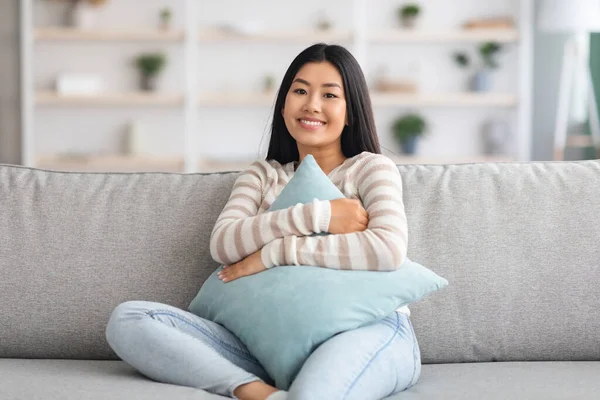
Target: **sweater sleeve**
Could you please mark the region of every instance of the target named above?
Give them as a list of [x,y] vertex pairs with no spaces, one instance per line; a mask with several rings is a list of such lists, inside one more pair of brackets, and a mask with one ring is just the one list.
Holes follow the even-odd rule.
[[357,190],[369,217],[369,223],[366,231],[334,235],[300,237],[296,235],[291,235],[272,241],[263,248],[261,255],[264,264],[268,267],[286,265],[309,265],[335,269],[388,271],[397,269],[404,261],[407,253],[407,223],[402,196],[403,191],[401,176],[396,165],[387,157],[378,155],[371,157],[368,161],[356,174]]
[[292,235],[303,236],[326,231],[329,224],[331,208],[329,202],[316,200],[308,204],[298,204],[289,208],[272,212],[259,213],[261,205],[266,194],[264,190],[275,190],[268,185],[269,171],[274,168],[265,161],[256,161],[243,171],[234,184],[229,199],[218,217],[211,234],[210,243],[210,250],[212,258],[219,263],[229,265],[239,261],[262,248],[271,241]]

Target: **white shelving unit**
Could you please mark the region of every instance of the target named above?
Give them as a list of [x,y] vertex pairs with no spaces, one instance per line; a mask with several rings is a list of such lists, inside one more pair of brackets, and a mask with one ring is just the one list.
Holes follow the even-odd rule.
[[[354,21],[352,29],[321,32],[309,30],[269,31],[251,35],[234,34],[214,29],[200,29],[197,19],[200,0],[185,0],[185,19],[183,29],[164,31],[157,29],[107,29],[86,31],[67,28],[38,28],[34,26],[32,12],[34,0],[22,0],[21,5],[21,58],[23,67],[22,88],[23,129],[22,152],[23,163],[28,166],[52,168],[69,168],[81,170],[161,170],[190,172],[238,169],[246,165],[216,162],[200,158],[197,144],[203,132],[199,125],[199,109],[203,107],[272,107],[275,100],[275,93],[247,92],[210,93],[199,88],[197,76],[200,67],[199,50],[204,44],[251,43],[302,43],[327,42],[347,45],[366,71],[368,48],[378,44],[447,44],[474,43],[494,41],[518,47],[518,89],[516,93],[419,93],[413,94],[371,93],[374,107],[467,108],[489,107],[513,109],[517,117],[517,152],[510,157],[400,157],[395,160],[399,163],[439,163],[529,160],[531,141],[531,108],[532,30],[533,0],[518,0],[518,29],[483,29],[438,31],[418,30],[409,31],[395,30],[369,31],[366,20],[368,5],[365,0],[353,0]],[[32,72],[35,61],[35,46],[47,43],[59,43],[67,41],[89,43],[91,47],[94,42],[143,42],[182,46],[185,60],[184,87],[181,93],[163,93],[119,92],[107,93],[97,96],[63,96],[51,91],[36,91]],[[149,107],[182,108],[184,121],[184,146],[181,157],[148,158],[111,155],[100,155],[94,158],[61,158],[54,155],[37,155],[35,149],[34,118],[38,107],[75,107],[79,106],[116,107]]]

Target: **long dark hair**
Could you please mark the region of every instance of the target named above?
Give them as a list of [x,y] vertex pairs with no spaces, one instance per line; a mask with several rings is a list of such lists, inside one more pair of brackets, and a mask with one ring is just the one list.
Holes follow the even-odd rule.
[[374,122],[371,102],[365,78],[358,62],[348,50],[341,46],[319,43],[311,46],[302,51],[292,62],[285,74],[279,89],[274,107],[270,141],[266,160],[275,160],[282,164],[300,160],[296,141],[290,134],[286,126],[281,112],[284,107],[286,96],[298,71],[305,63],[328,61],[336,67],[341,75],[344,89],[347,111],[347,121],[348,125],[344,127],[341,137],[341,145],[344,156],[350,158],[364,151],[381,154],[380,146]]

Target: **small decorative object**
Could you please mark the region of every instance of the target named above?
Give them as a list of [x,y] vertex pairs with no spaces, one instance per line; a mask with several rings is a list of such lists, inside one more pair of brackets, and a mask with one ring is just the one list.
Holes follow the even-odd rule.
[[[378,92],[397,93],[416,93],[418,89],[417,85],[412,78],[400,78],[390,79],[388,76],[386,67],[380,67],[377,73],[377,78],[376,78],[374,87]],[[413,73],[409,76],[413,76],[416,74]]]
[[396,119],[393,124],[392,128],[395,138],[399,141],[402,151],[406,154],[415,154],[417,149],[417,139],[424,134],[427,128],[427,123],[423,117],[414,113],[410,113]]
[[133,119],[127,126],[123,142],[123,154],[130,156],[138,156],[144,154],[146,148],[144,138],[142,134],[142,127],[139,121]]
[[169,30],[171,27],[172,12],[170,8],[166,7],[161,10],[159,15],[160,17],[160,29],[165,30]]
[[[498,68],[499,66],[495,58],[498,52],[502,49],[501,45],[495,42],[486,42],[479,46],[478,51],[481,57],[481,64],[473,76],[471,82],[471,90],[478,92],[485,92],[490,90],[492,85],[492,74],[493,70]],[[472,63],[469,57],[465,52],[454,53],[453,57],[455,61],[460,67],[467,68]]]
[[59,95],[99,95],[103,90],[103,82],[100,75],[75,73],[64,73],[58,75],[56,82],[56,90]]
[[400,21],[402,26],[406,28],[414,28],[416,25],[417,19],[421,11],[421,9],[419,5],[415,3],[410,3],[403,6],[398,10]]
[[493,119],[485,122],[482,127],[482,139],[484,154],[493,155],[500,155],[507,154],[510,152],[508,147],[510,139],[510,130],[507,122],[502,120],[493,120]]
[[508,17],[496,17],[494,18],[490,18],[474,19],[467,22],[463,24],[463,29],[511,29],[515,27],[515,24],[512,18]]
[[327,31],[331,29],[332,27],[332,23],[326,16],[323,10],[321,10],[317,22],[317,29],[321,31]]
[[140,55],[135,59],[135,63],[140,72],[140,88],[144,91],[154,91],[156,88],[156,78],[166,64],[166,58],[164,54],[160,53],[146,53]]
[[71,4],[68,10],[68,20],[71,26],[83,30],[95,29],[97,17],[97,9],[101,6],[105,4],[108,0],[71,0]]
[[264,77],[263,85],[263,89],[265,93],[271,93],[274,91],[275,87],[275,77],[269,74]]

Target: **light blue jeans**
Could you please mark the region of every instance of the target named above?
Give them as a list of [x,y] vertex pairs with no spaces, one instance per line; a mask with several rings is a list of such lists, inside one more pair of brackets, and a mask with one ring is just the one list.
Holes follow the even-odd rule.
[[[234,398],[233,392],[239,385],[258,380],[274,385],[272,380],[239,339],[222,326],[175,307],[155,302],[137,301],[128,301],[117,306],[111,316],[106,329],[106,337],[110,346],[121,359],[135,368],[150,379],[161,382],[193,387]],[[411,387],[418,380],[421,368],[419,347],[410,320],[406,314],[394,313],[382,321],[336,335],[316,349],[306,362],[290,388],[288,400],[317,400],[321,399],[378,400]]]

